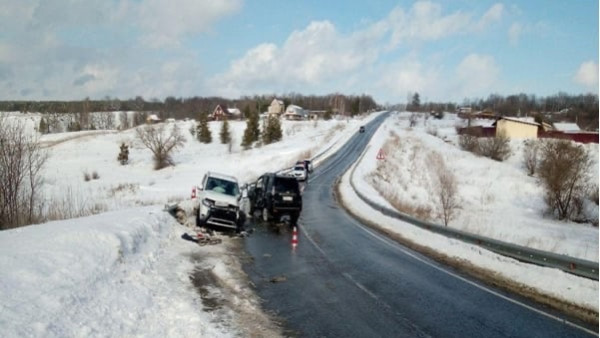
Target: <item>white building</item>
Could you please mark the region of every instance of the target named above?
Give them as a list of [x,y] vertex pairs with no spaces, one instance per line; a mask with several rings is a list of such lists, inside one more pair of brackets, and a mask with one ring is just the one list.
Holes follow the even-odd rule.
[[308,112],[301,107],[300,107],[296,105],[289,105],[286,109],[284,115],[283,113],[284,118],[288,119],[289,120],[303,120],[307,119],[308,115]]
[[284,112],[284,107],[285,109],[284,103],[282,100],[274,99],[273,100],[268,108],[268,112],[269,114],[280,115]]

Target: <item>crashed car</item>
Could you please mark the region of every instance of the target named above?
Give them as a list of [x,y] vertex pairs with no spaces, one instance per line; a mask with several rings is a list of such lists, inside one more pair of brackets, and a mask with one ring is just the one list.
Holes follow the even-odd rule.
[[284,175],[272,173],[265,173],[254,183],[250,185],[248,192],[248,197],[250,201],[250,205],[251,215],[256,216],[258,211],[261,215],[264,222],[288,223],[295,226],[302,209],[302,198],[298,181],[292,177]]
[[196,217],[196,225],[200,227],[219,227],[233,229],[242,231],[245,220],[245,214],[240,209],[240,205],[241,195],[237,179],[232,176],[211,172],[204,174],[201,185],[197,188],[198,192],[198,201]]

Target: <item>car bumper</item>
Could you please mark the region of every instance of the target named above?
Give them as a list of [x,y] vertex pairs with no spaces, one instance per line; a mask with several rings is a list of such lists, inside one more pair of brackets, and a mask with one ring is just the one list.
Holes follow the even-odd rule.
[[199,217],[205,223],[211,225],[235,229],[238,228],[238,224],[240,219],[239,214],[239,210],[234,211],[227,208],[222,208],[212,207],[205,210],[201,210]]

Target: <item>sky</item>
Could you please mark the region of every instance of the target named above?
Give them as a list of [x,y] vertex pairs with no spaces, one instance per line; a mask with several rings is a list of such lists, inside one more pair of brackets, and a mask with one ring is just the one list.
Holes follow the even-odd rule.
[[162,100],[167,97],[221,96],[233,99],[243,95],[300,93],[304,95],[337,93],[371,95],[380,104],[405,102],[412,93],[419,93],[422,101],[449,101],[459,103],[467,99],[484,98],[491,94],[508,95],[522,93],[546,96],[562,91],[571,94],[598,93],[598,0],[571,1],[543,0],[502,2],[471,0],[429,1],[404,1],[372,0],[368,1],[184,0],[0,0],[0,100],[68,100],[141,97]]

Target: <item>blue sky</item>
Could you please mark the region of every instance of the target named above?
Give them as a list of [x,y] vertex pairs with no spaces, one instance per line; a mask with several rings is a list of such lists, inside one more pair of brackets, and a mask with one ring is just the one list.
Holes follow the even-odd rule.
[[522,93],[546,96],[562,91],[572,94],[598,92],[598,1],[588,0],[573,1],[535,0],[504,2],[472,0],[437,1],[399,1],[377,0],[364,1],[186,0],[0,0],[0,100],[56,100],[101,99],[107,96],[125,99],[140,95],[146,99],[218,95],[235,99],[241,95],[294,93],[309,94],[370,94],[380,103],[403,103],[411,93],[418,92],[424,101],[451,101],[459,103],[466,99]]

